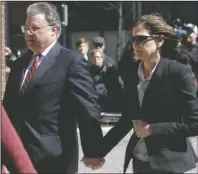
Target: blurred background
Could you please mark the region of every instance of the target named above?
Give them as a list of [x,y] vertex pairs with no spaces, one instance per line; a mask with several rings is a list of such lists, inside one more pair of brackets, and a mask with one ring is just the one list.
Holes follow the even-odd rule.
[[[91,41],[94,36],[101,36],[105,38],[106,42],[106,53],[118,61],[128,40],[130,26],[133,20],[142,15],[156,12],[162,15],[173,25],[176,20],[179,19],[181,23],[192,23],[196,25],[198,24],[198,2],[194,1],[168,1],[164,2],[150,1],[115,1],[117,2],[109,1],[102,1],[104,2],[96,1],[92,2],[72,1],[51,1],[57,8],[61,16],[62,21],[66,21],[67,25],[63,24],[63,32],[60,41],[64,46],[74,50],[76,41],[79,37],[84,37]],[[25,24],[26,9],[29,4],[33,2],[29,1],[23,1],[19,2],[15,1],[7,1],[5,4],[5,12],[6,46],[10,47],[14,54],[18,57],[22,55],[26,46],[23,33],[21,33],[20,26]],[[68,9],[65,14],[63,5],[66,5]]]

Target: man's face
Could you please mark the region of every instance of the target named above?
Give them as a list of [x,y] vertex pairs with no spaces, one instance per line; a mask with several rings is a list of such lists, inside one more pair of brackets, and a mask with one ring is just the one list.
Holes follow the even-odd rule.
[[29,49],[36,53],[42,51],[56,39],[56,35],[57,29],[55,26],[49,26],[49,25],[45,18],[44,14],[36,14],[38,15],[30,16],[28,15],[26,19],[26,23],[25,26],[26,28],[24,32],[25,32],[25,37],[26,43]]
[[92,59],[92,63],[97,66],[100,67],[102,67],[104,61],[104,57],[102,56],[100,52],[95,52],[94,54],[93,52]]

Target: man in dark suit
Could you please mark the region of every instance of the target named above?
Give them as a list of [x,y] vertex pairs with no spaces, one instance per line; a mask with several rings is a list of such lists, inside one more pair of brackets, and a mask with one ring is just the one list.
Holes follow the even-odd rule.
[[27,13],[26,24],[20,28],[24,33],[29,52],[19,59],[16,62],[12,69],[8,80],[3,103],[7,112],[15,127],[38,173],[76,173],[78,170],[78,153],[77,130],[77,120],[79,126],[81,138],[81,143],[84,154],[91,161],[99,164],[101,160],[96,159],[97,155],[95,151],[102,137],[102,133],[99,120],[100,112],[100,108],[98,104],[98,98],[89,69],[87,62],[82,56],[72,51],[62,47],[57,41],[61,33],[61,22],[55,7],[45,2],[39,2],[31,5],[27,8]]

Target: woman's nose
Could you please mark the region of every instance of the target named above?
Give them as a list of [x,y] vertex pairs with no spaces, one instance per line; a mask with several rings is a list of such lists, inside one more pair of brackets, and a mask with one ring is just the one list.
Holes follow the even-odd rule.
[[141,48],[140,47],[140,43],[136,42],[133,42],[132,47],[133,45],[133,49]]

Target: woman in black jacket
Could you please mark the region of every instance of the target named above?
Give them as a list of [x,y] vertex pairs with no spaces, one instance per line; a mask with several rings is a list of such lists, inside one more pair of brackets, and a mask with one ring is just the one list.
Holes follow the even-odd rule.
[[[128,144],[125,155],[124,172],[125,172],[131,159],[133,159],[133,172],[137,174],[142,173],[183,173],[194,168],[198,160],[196,155],[188,138],[189,137],[198,135],[198,101],[196,95],[196,87],[193,82],[192,72],[188,67],[170,59],[174,59],[174,55],[175,49],[178,45],[179,38],[175,31],[162,17],[151,14],[143,16],[135,21],[132,26],[130,39],[134,54],[138,61],[134,63],[130,63],[123,65],[124,74],[122,72],[124,83],[124,98],[122,102],[122,116],[118,123],[105,135],[98,150],[99,157],[105,157],[120,140],[133,128],[134,132]],[[89,161],[83,160],[87,164],[93,164]]]

